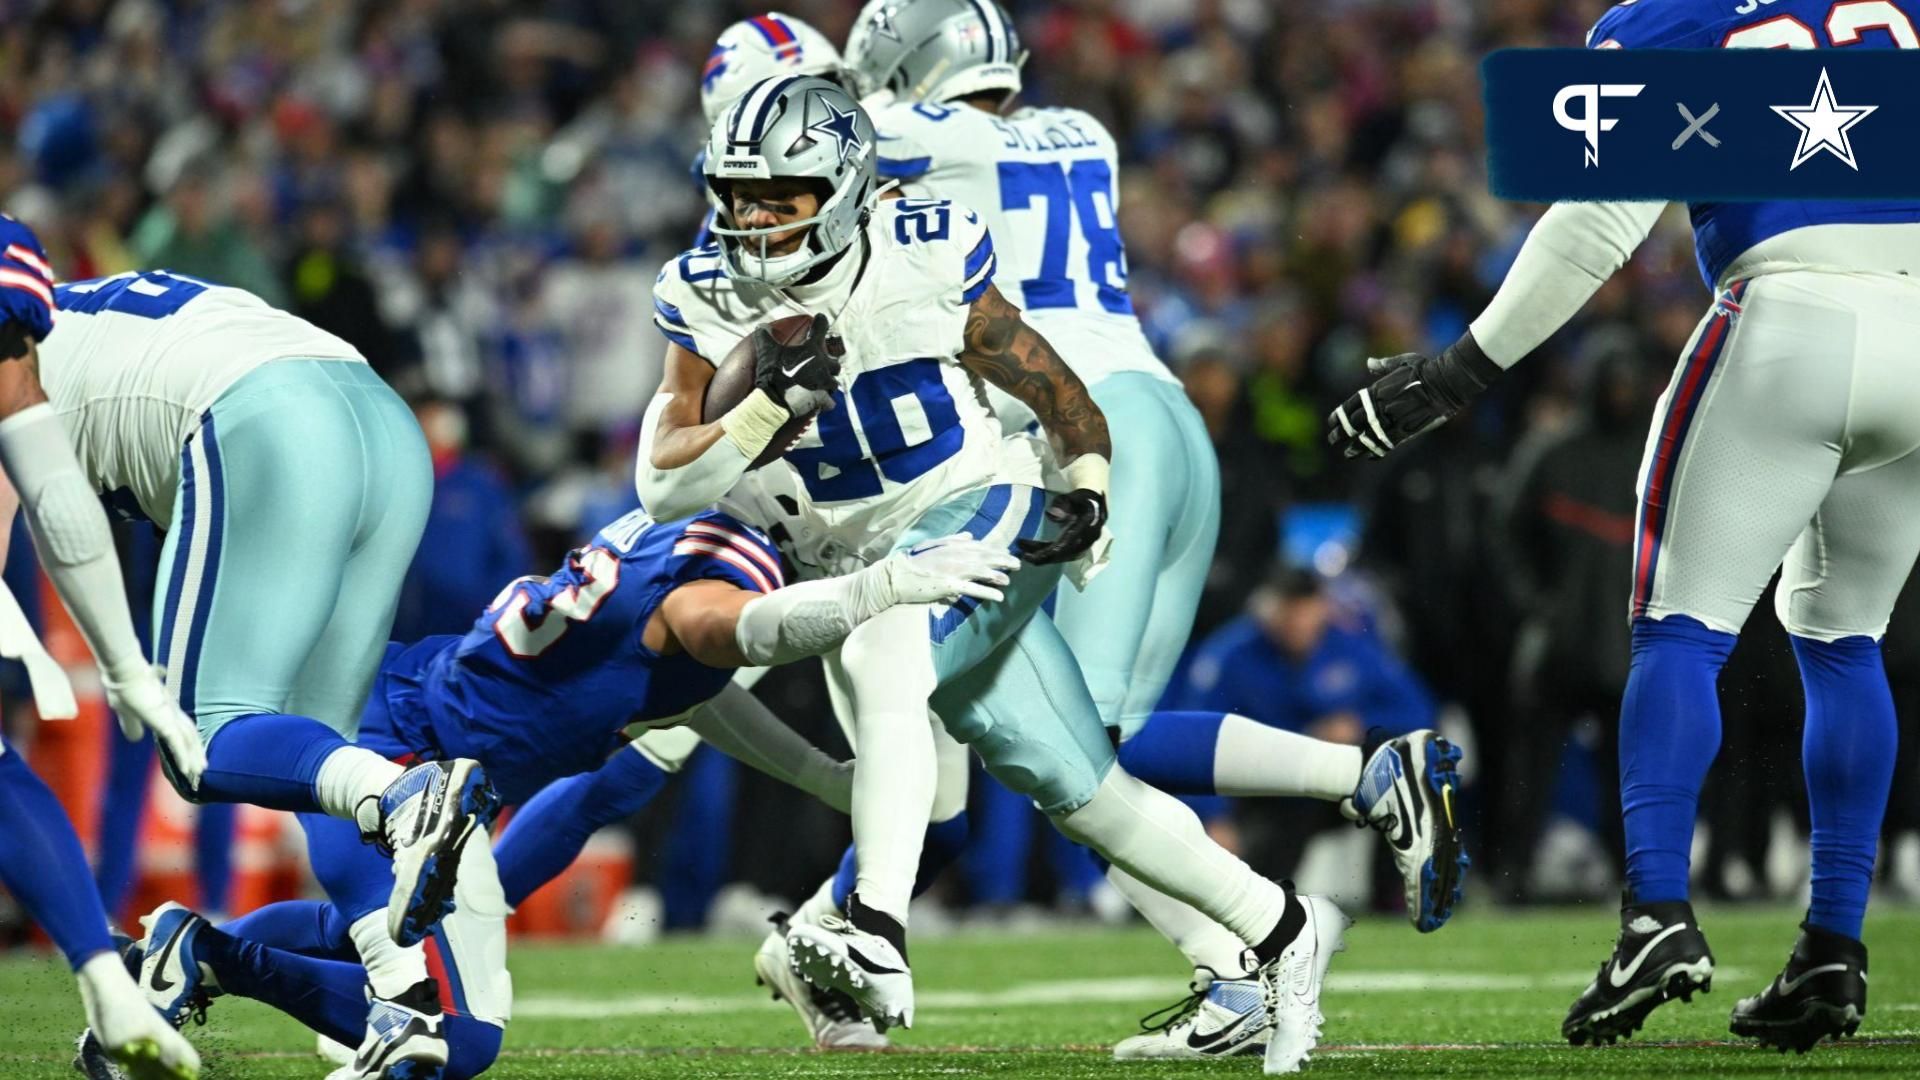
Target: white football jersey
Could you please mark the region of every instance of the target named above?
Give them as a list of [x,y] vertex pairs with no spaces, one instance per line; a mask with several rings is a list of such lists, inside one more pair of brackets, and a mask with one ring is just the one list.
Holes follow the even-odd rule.
[[[817,310],[828,315],[845,346],[834,409],[823,412],[783,460],[762,468],[790,470],[811,530],[794,540],[815,551],[807,560],[835,572],[882,557],[906,528],[940,503],[992,482],[1032,482],[1005,475],[1001,467],[1000,426],[985,402],[982,383],[960,365],[967,308],[994,278],[994,242],[979,214],[945,200],[888,200],[875,207],[861,241],[832,269],[828,281],[810,290],[781,290],[728,277],[716,246],[687,251],[663,266],[655,286],[655,324],[671,341],[716,364],[760,324]],[[748,511],[749,520],[770,530],[776,522]]]
[[44,389],[67,428],[83,468],[100,493],[129,492],[145,515],[165,529],[170,521],[179,479],[182,446],[215,400],[243,375],[268,362],[291,357],[331,358],[366,363],[350,344],[240,289],[215,285],[164,271],[145,271],[56,285],[55,331],[38,346]]
[[1177,381],[1152,351],[1135,316],[1127,287],[1127,265],[1118,223],[1118,152],[1113,138],[1095,118],[1079,110],[1031,107],[1003,117],[966,105],[892,103],[871,111],[880,142],[878,168],[883,177],[900,180],[909,195],[948,198],[976,209],[984,217],[996,243],[999,263],[996,285],[1089,386],[1116,372],[1138,371]]

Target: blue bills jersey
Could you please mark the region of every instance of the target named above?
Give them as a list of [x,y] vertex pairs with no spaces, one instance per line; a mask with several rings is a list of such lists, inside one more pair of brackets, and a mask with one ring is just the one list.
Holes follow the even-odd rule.
[[412,646],[390,646],[364,717],[360,743],[392,757],[475,758],[482,763],[507,802],[520,802],[554,779],[596,769],[622,741],[628,724],[671,720],[718,693],[734,672],[701,664],[683,652],[663,656],[645,645],[643,631],[665,597],[682,584],[714,578],[754,592],[770,592],[784,583],[779,557],[770,538],[724,513],[712,510],[679,522],[659,523],[637,510],[603,529],[550,576],[521,578],[508,585],[465,635],[431,637]]
[[[1920,3],[1915,0],[1628,0],[1606,11],[1587,35],[1590,48],[1920,48],[1915,24],[1920,21]],[[1910,201],[1814,201],[1689,204],[1699,266],[1710,289],[1736,258],[1766,239],[1806,226],[1838,224],[1902,224],[1920,222],[1920,202]]]

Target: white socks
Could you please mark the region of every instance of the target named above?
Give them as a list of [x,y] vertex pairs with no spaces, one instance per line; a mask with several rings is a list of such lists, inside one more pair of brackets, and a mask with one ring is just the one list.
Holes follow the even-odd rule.
[[362,961],[375,997],[392,999],[428,977],[424,949],[419,945],[403,947],[395,943],[388,932],[386,910],[382,909],[367,914],[350,925],[349,934]]
[[1207,968],[1223,979],[1233,979],[1242,975],[1244,942],[1223,926],[1186,903],[1156,891],[1116,866],[1109,866],[1106,878],[1153,927],[1174,944],[1196,969]]
[[937,787],[937,765],[927,701],[936,685],[927,633],[927,606],[905,604],[882,613],[859,627],[841,649],[840,662],[850,688],[856,756],[852,789],[851,822],[859,869],[855,890],[863,904],[906,924],[914,880]]
[[1260,943],[1274,930],[1286,908],[1286,894],[1279,885],[1264,878],[1210,838],[1196,815],[1186,805],[1132,777],[1116,764],[1088,803],[1070,813],[1051,817],[1057,827],[1070,838],[1088,846],[1150,887],[1195,907],[1245,942]]
[[1358,785],[1363,763],[1359,747],[1328,742],[1267,725],[1229,712],[1222,721],[1215,750],[1214,771],[1216,792],[1225,796],[1303,796],[1334,802],[1351,796]]
[[363,808],[360,804],[369,797],[377,798],[395,780],[405,772],[405,768],[371,751],[359,747],[349,746],[336,750],[323,761],[316,777],[316,797],[323,811],[332,816],[356,821],[364,833],[376,831],[379,825],[377,806],[370,802]]

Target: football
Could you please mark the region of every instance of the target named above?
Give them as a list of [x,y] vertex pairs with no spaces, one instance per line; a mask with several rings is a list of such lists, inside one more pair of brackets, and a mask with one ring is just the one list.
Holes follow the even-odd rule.
[[[702,423],[712,423],[736,406],[755,388],[755,359],[750,335],[741,339],[718,365],[707,387],[703,405]],[[780,457],[795,444],[813,420],[812,415],[794,417],[781,427],[773,440],[751,464],[750,468],[757,469]],[[795,315],[778,319],[765,326],[780,344],[793,344],[804,341],[812,323],[812,315]]]

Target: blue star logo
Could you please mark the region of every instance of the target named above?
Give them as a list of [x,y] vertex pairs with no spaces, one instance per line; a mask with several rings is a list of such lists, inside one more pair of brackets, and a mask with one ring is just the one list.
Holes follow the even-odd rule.
[[819,94],[815,100],[826,110],[827,116],[807,126],[806,131],[823,139],[830,137],[835,141],[839,164],[843,166],[854,156],[866,149],[859,136],[856,124],[859,110],[839,111],[828,97]]

